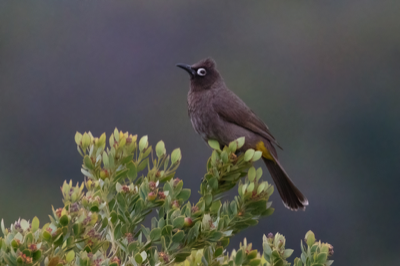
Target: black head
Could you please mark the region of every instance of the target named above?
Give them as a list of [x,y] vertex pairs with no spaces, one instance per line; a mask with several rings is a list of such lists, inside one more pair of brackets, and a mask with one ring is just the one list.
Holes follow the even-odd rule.
[[189,73],[191,81],[192,89],[210,89],[216,83],[222,80],[217,70],[216,69],[216,65],[215,61],[211,58],[206,58],[193,65],[181,64],[177,64],[177,66],[185,70]]

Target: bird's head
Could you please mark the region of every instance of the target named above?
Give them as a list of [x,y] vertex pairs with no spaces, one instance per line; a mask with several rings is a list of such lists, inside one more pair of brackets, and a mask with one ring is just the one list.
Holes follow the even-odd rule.
[[191,82],[191,88],[195,90],[206,90],[215,87],[212,85],[216,85],[223,81],[216,68],[216,62],[211,58],[206,58],[192,65],[182,64],[177,64],[177,66],[185,70],[189,73]]

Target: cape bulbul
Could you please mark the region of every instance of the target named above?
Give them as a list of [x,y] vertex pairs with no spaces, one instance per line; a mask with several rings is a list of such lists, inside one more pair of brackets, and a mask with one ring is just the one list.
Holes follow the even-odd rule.
[[262,152],[263,159],[274,181],[285,206],[291,210],[304,209],[308,205],[308,201],[305,197],[293,183],[283,168],[278,160],[277,153],[273,144],[281,148],[271,133],[268,128],[240,98],[227,88],[222,77],[216,69],[216,65],[213,59],[207,58],[193,65],[177,64],[177,66],[187,71],[190,76],[190,90],[188,94],[188,111],[192,125],[196,132],[206,141],[210,139],[216,140],[222,145],[227,145],[232,141],[240,137],[245,137],[245,143],[240,151],[245,151],[250,148],[257,150]]

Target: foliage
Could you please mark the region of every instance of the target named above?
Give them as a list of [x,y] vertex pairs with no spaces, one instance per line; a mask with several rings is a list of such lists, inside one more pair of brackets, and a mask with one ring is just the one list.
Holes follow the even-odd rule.
[[[139,138],[116,129],[109,139],[109,147],[106,148],[106,135],[102,134],[99,138],[94,138],[91,133],[76,134],[75,139],[78,151],[83,157],[82,173],[85,177],[83,183],[74,185],[70,182],[65,182],[61,188],[64,206],[53,210],[50,221],[41,227],[37,216],[30,222],[23,219],[11,224],[10,228],[5,228],[3,220],[1,226],[4,237],[0,239],[0,265],[43,265],[50,266],[73,265],[85,266],[92,265],[108,265],[112,266],[127,265],[158,265],[182,263],[186,265],[289,265],[285,259],[291,255],[292,250],[284,248],[285,238],[280,234],[264,236],[262,257],[245,242],[229,256],[225,251],[230,239],[234,234],[258,223],[259,219],[272,214],[274,210],[268,200],[273,191],[273,187],[265,181],[261,181],[262,170],[253,168],[253,162],[261,158],[261,152],[250,150],[237,156],[236,152],[244,143],[244,138],[239,138],[222,149],[215,140],[208,143],[214,150],[207,164],[207,170],[200,187],[201,197],[197,203],[188,202],[191,191],[183,187],[183,181],[174,177],[181,160],[181,149],[176,149],[168,156],[163,141],[158,142],[154,150],[149,144],[147,136]],[[331,246],[315,241],[314,234],[310,231],[306,237],[307,248],[302,246],[302,258],[295,258],[295,265],[330,265],[333,261],[327,261]],[[238,195],[231,201],[221,202],[223,193],[235,187],[238,182]],[[144,227],[142,222],[154,209],[157,213],[151,220],[151,228]]]

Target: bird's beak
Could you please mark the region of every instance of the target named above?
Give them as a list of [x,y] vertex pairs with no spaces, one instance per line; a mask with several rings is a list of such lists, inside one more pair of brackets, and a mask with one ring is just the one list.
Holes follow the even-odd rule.
[[185,70],[189,73],[190,77],[192,78],[196,75],[196,71],[189,65],[185,64],[178,63],[180,64],[177,64],[176,66]]

